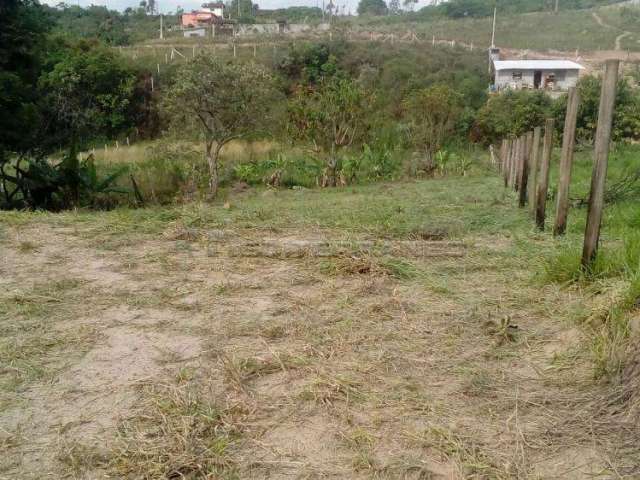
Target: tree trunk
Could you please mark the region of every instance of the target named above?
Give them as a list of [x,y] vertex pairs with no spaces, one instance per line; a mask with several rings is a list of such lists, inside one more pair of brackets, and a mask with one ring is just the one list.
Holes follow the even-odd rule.
[[218,160],[218,156],[220,148],[217,145],[214,151],[212,142],[208,142],[206,146],[206,159],[208,164],[209,170],[209,190],[208,199],[213,200],[217,195],[218,187],[219,183]]
[[327,166],[326,172],[327,180],[327,186],[331,187],[335,187],[337,184],[337,160],[333,154],[329,159]]
[[337,159],[335,149],[333,145],[327,162],[327,166],[324,173],[322,184],[323,187],[335,187],[337,184]]
[[425,149],[424,166],[424,170],[427,175],[432,175],[436,168],[434,158],[434,154],[430,148]]

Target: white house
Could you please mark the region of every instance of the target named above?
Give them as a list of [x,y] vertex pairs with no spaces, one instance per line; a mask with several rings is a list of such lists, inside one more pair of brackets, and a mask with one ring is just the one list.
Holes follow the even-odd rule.
[[580,72],[584,67],[578,63],[568,60],[547,59],[543,60],[500,60],[495,58],[491,58],[492,91],[498,91],[509,89],[542,89],[552,92],[560,92],[565,91],[570,87],[575,86],[578,80]]

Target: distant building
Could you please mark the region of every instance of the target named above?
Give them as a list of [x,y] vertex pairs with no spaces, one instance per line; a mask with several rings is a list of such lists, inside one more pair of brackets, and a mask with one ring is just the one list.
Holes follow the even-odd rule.
[[222,23],[224,16],[224,3],[204,3],[201,9],[191,11],[193,12],[181,14],[181,24],[183,28],[191,28],[209,25],[217,23]]
[[581,71],[585,68],[578,63],[568,60],[549,59],[537,60],[501,60],[498,48],[492,48],[490,52],[492,87],[492,91],[501,91],[507,89],[517,90],[522,89],[540,89],[552,92],[565,92],[568,88],[576,85]]
[[206,32],[205,28],[196,28],[192,29],[184,30],[183,34],[185,38],[196,37],[204,37],[206,36]]

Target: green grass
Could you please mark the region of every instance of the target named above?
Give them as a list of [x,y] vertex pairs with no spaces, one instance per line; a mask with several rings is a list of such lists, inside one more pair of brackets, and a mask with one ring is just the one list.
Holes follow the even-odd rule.
[[[16,226],[41,222],[73,228],[77,235],[106,249],[117,249],[124,244],[134,244],[137,238],[185,229],[201,232],[216,230],[267,229],[277,236],[298,231],[335,231],[348,241],[356,237],[413,240],[437,231],[448,240],[469,239],[471,244],[480,242],[478,250],[495,248],[494,238],[513,240],[498,254],[503,262],[502,268],[523,269],[542,284],[575,285],[593,290],[595,295],[606,286],[615,284],[620,291],[591,326],[594,340],[593,350],[599,375],[619,371],[621,360],[617,352],[624,348],[628,336],[627,311],[636,308],[639,296],[640,240],[640,211],[637,207],[638,198],[633,196],[605,208],[600,254],[593,270],[587,275],[580,269],[579,262],[587,207],[574,207],[570,210],[567,233],[564,238],[554,240],[549,232],[540,233],[535,230],[528,209],[517,209],[515,194],[504,189],[498,175],[487,171],[481,164],[475,164],[468,175],[437,178],[426,181],[381,182],[331,189],[292,189],[268,190],[260,187],[238,194],[227,191],[213,204],[197,202],[164,207],[156,206],[140,209],[118,208],[112,211],[72,211],[59,213],[23,212],[0,212],[0,224]],[[336,275],[357,273],[360,267],[404,280],[417,279],[434,291],[450,294],[445,278],[434,278],[408,261],[382,256],[373,259],[363,255],[358,258],[326,260],[321,268]],[[622,145],[612,151],[607,180],[612,183],[630,170],[640,168],[640,146]],[[570,197],[574,199],[585,198],[589,189],[592,159],[590,149],[576,153]],[[45,306],[40,300],[32,305],[27,301],[17,302],[16,298],[8,299],[11,311],[35,309],[30,315],[37,317]],[[556,148],[550,183],[553,198],[557,179],[558,153]],[[555,197],[548,204],[547,226],[553,222]],[[575,315],[578,321],[593,321],[592,311]],[[33,251],[34,246],[29,244],[20,248],[26,255]],[[479,263],[477,268],[488,269],[487,265]]]
[[[520,14],[498,15],[496,30],[496,42],[498,46],[521,49],[542,50],[550,49],[559,50],[610,50],[614,48],[615,39],[624,29],[640,36],[640,23],[629,19],[629,11],[636,12],[639,8],[627,7],[627,11],[621,12],[619,5],[586,10],[561,11],[557,14],[547,12]],[[422,21],[408,21],[402,18],[380,17],[361,21],[361,27],[365,29],[374,27],[376,31],[403,33],[410,30],[429,40],[435,35],[437,39],[445,39],[471,43],[480,48],[486,48],[491,42],[492,18],[477,18],[451,19],[438,17],[426,18]],[[634,51],[640,50],[637,37],[625,39],[624,48]],[[617,28],[607,28],[598,24],[591,14],[595,11],[600,15],[604,22]]]

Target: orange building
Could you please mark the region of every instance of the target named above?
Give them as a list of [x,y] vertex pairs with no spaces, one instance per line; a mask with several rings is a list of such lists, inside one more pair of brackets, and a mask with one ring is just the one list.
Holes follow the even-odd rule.
[[207,3],[202,5],[202,8],[191,12],[182,14],[181,19],[181,23],[182,27],[190,28],[217,23],[221,23],[223,19],[224,5],[223,3]]

